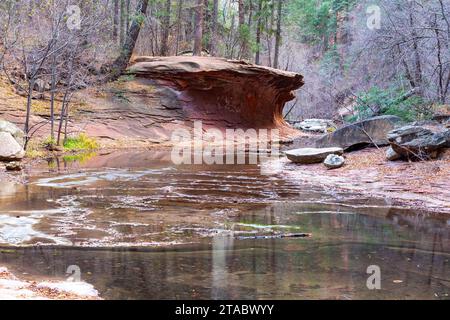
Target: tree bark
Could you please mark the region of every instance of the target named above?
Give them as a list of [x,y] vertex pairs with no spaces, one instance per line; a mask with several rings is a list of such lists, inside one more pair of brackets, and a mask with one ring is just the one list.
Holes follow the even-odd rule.
[[216,53],[217,39],[217,30],[218,10],[218,0],[213,0],[213,10],[211,20],[211,36],[210,49],[210,53],[213,57]]
[[126,24],[125,19],[126,21],[125,12],[125,0],[120,0],[120,45],[123,45],[125,41],[125,37],[126,33],[125,28]]
[[201,56],[202,50],[203,28],[203,7],[204,3],[203,0],[197,0],[196,15],[195,21],[196,27],[195,33],[194,44],[193,55],[200,56]]
[[256,47],[255,60],[255,64],[260,64],[260,49],[261,39],[262,19],[262,4],[263,0],[259,0],[258,9],[258,17],[256,35]]
[[164,56],[168,55],[168,48],[169,32],[170,24],[171,4],[171,0],[166,0],[165,13],[164,11],[163,27],[162,25],[163,31],[161,45],[160,56]]
[[114,8],[113,27],[113,37],[116,42],[118,39],[119,20],[119,0],[114,0]]
[[241,59],[245,54],[247,50],[247,42],[246,35],[244,32],[245,27],[246,29],[245,20],[245,13],[244,0],[238,0],[238,19],[239,25],[238,23],[240,42],[240,46],[239,57],[237,58]]
[[134,49],[137,40],[143,23],[144,23],[145,17],[147,10],[148,4],[148,0],[139,0],[135,13],[135,16],[132,22],[125,41],[120,54],[113,64],[113,70],[112,68],[110,79],[113,80],[117,79],[126,69]]
[[178,0],[178,4],[177,5],[178,9],[177,18],[177,27],[176,42],[176,46],[175,55],[178,55],[179,49],[179,45],[181,30],[181,26],[182,10],[183,4],[182,0]]
[[276,35],[275,46],[274,61],[273,66],[274,68],[278,68],[279,61],[279,53],[281,42],[281,28],[282,8],[282,4],[283,0],[278,0],[277,17],[277,26]]

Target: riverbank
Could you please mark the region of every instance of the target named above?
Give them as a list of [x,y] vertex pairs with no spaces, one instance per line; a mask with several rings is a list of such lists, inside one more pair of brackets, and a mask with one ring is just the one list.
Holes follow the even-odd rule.
[[333,189],[361,194],[368,196],[385,198],[393,206],[399,206],[439,213],[450,213],[450,149],[443,153],[438,160],[414,162],[394,161],[388,161],[385,156],[387,148],[368,148],[366,149],[345,154],[346,163],[342,168],[329,170],[322,164],[300,165],[290,163],[287,159],[283,159],[283,172],[288,178]]

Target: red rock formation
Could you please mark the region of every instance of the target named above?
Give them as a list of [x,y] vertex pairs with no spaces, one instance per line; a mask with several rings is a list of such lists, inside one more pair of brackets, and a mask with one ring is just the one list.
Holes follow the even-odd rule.
[[222,58],[177,56],[179,57],[137,57],[128,72],[140,77],[156,80],[160,83],[171,87],[179,92],[179,99],[182,103],[183,110],[189,120],[203,120],[204,124],[225,128],[281,128],[285,134],[293,131],[283,119],[282,112],[286,102],[294,98],[292,91],[298,89],[304,84],[302,75],[298,74],[255,65],[240,61],[228,60]]

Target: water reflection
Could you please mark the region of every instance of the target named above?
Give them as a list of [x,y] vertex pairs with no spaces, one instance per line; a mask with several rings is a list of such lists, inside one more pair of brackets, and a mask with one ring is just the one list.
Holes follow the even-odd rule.
[[[394,207],[382,199],[373,199],[289,181],[280,176],[261,175],[258,166],[172,166],[164,153],[113,154],[97,156],[82,164],[74,162],[62,167],[44,167],[35,174],[28,185],[22,186],[4,184],[0,189],[0,263],[19,273],[27,273],[32,279],[51,276],[61,278],[69,265],[79,265],[83,279],[93,284],[104,298],[196,299],[201,298],[226,299],[352,299],[407,298],[448,299],[450,283],[450,230],[447,217]],[[286,232],[305,232],[314,234],[310,239],[292,239],[237,240],[235,235],[276,234]],[[379,265],[382,273],[382,290],[372,291],[366,288],[368,265]],[[34,245],[29,248],[10,245]]]

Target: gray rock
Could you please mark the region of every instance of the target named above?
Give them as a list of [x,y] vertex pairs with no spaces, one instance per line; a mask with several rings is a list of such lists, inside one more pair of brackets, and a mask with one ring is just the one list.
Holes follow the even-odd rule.
[[386,138],[387,133],[396,128],[401,124],[401,119],[396,116],[380,116],[365,120],[340,128],[332,133],[322,137],[316,143],[316,147],[321,148],[334,146],[338,146],[346,150],[351,149],[355,149],[375,144],[379,146],[387,145],[389,144]]
[[443,134],[446,140],[446,147],[449,148],[450,148],[450,130],[446,130]]
[[332,122],[332,121],[324,119],[305,119],[305,120],[301,122],[294,125],[295,128],[298,129],[305,131],[312,132],[319,132],[326,133],[329,127],[335,127],[335,126]]
[[324,163],[325,166],[330,169],[334,169],[342,167],[345,163],[345,159],[341,156],[334,154],[332,154],[327,156],[323,163]]
[[45,91],[50,90],[51,87],[50,86],[47,82],[41,79],[39,79],[35,81],[33,90],[37,91],[38,92],[43,93]]
[[399,128],[389,132],[387,136],[393,150],[400,155],[407,158],[418,159],[428,159],[436,155],[436,152],[447,146],[448,142],[446,137],[446,133],[442,132],[435,133],[428,129],[418,126],[404,126],[406,127]]
[[0,161],[14,161],[23,159],[25,153],[21,145],[20,146],[10,133],[6,132],[0,132]]
[[387,160],[392,161],[398,160],[402,157],[398,153],[394,151],[392,147],[391,146],[387,149],[386,154],[386,158]]
[[19,144],[23,147],[24,141],[24,132],[20,129],[14,124],[5,120],[1,119],[0,120],[0,132],[5,132],[10,133]]
[[320,163],[324,161],[328,155],[333,154],[342,155],[344,151],[342,148],[336,147],[331,148],[304,148],[287,151],[285,153],[289,160],[295,163],[305,164]]

